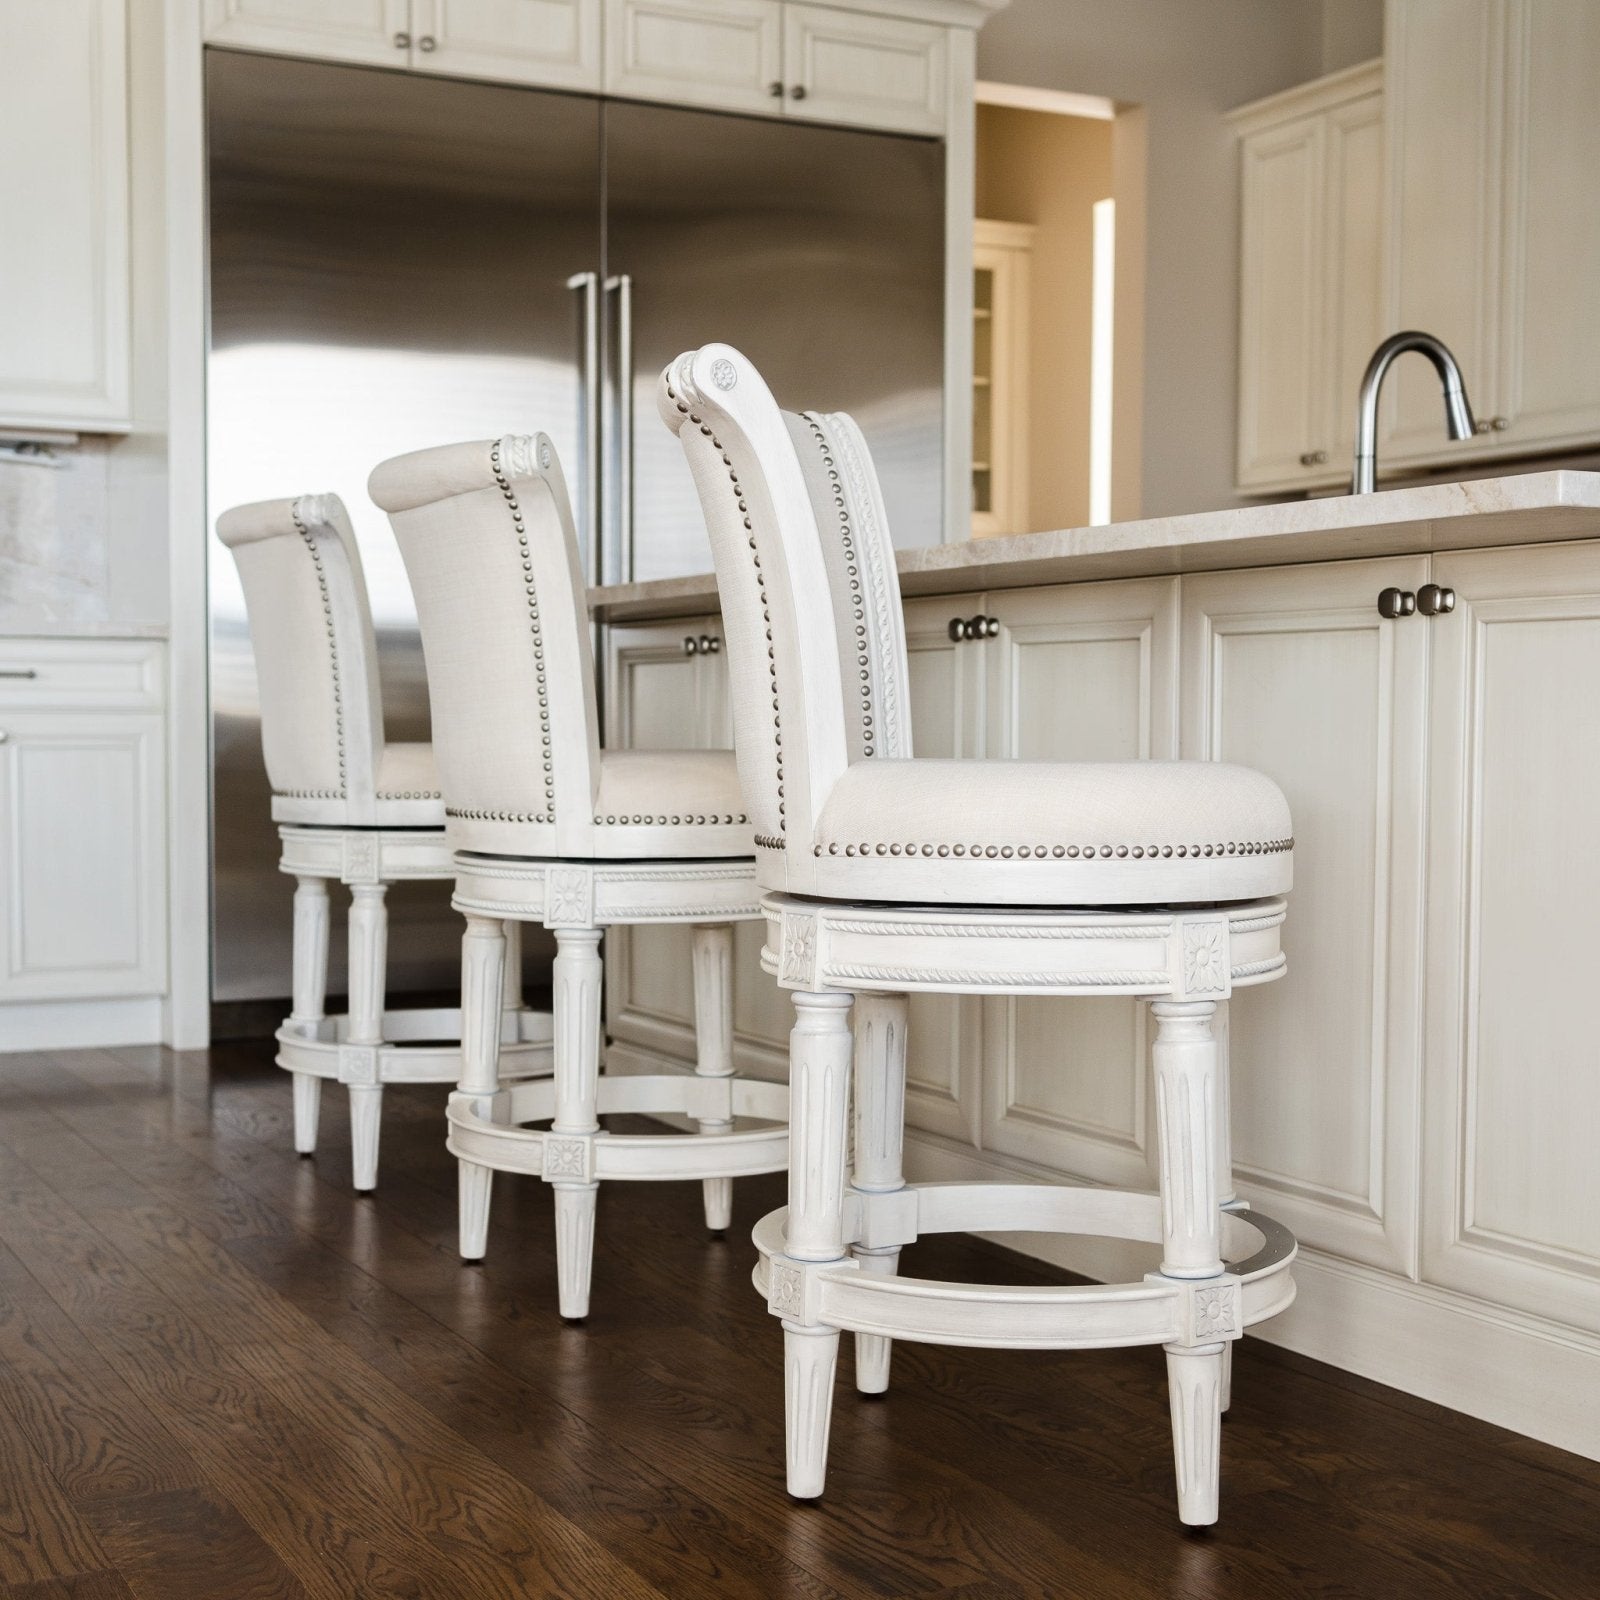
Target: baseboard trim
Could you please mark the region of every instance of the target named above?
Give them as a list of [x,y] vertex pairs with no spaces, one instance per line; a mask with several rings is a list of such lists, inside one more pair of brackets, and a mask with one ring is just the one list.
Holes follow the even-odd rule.
[[162,1043],[164,1028],[164,1002],[159,996],[128,999],[94,999],[0,1005],[0,1053],[54,1049],[98,1048]]

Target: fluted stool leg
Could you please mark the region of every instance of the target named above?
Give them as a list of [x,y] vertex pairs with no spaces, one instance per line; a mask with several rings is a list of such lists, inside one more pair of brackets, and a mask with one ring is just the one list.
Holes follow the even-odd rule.
[[[732,969],[733,929],[729,923],[696,926],[693,931],[693,966],[696,1036],[696,1076],[728,1080],[734,1074]],[[716,1234],[726,1231],[731,1222],[732,1178],[703,1179],[703,1201],[707,1229]],[[696,1126],[701,1134],[718,1134],[732,1130],[732,1119],[699,1119]]]
[[[1218,1204],[1223,1209],[1242,1205],[1238,1198],[1234,1180],[1231,1141],[1231,1077],[1229,1048],[1230,1002],[1225,1000],[1217,1003],[1212,1025],[1217,1054],[1217,1126],[1215,1136]],[[1225,1415],[1230,1405],[1235,1342],[1230,1341],[1223,1349],[1220,1385],[1220,1409]]]
[[[292,1005],[290,1020],[292,1024],[313,1025],[324,1020],[325,1012],[330,923],[330,900],[326,879],[297,875],[293,904]],[[294,1148],[300,1155],[313,1155],[317,1143],[322,1079],[312,1072],[293,1073]]]
[[545,1143],[545,1174],[554,1190],[560,1316],[570,1321],[582,1320],[588,1315],[595,1215],[598,1186],[592,1175],[592,1141],[599,1128],[596,1106],[598,1092],[602,969],[599,929],[556,929],[557,952],[553,966],[555,1109],[550,1138]]
[[[1214,1002],[1157,1002],[1152,1007],[1158,1030],[1154,1047],[1162,1208],[1162,1276],[1192,1280],[1221,1276],[1221,1215],[1218,1193],[1220,1112],[1218,1052],[1213,1030]],[[1208,1344],[1168,1344],[1166,1350],[1180,1520],[1189,1525],[1208,1525],[1217,1521],[1224,1341]]]
[[386,886],[382,884],[353,884],[348,926],[349,1005],[345,1047],[341,1052],[341,1078],[347,1083],[350,1099],[353,1181],[356,1192],[371,1192],[376,1186],[382,1092],[378,1069],[378,1048],[382,1046],[387,940]]
[[[903,1154],[908,998],[902,994],[859,995],[854,1006],[854,1189],[872,1193],[892,1192],[904,1188]],[[882,1394],[888,1389],[893,1340],[883,1335],[855,1334],[855,1384],[861,1394]],[[898,1271],[899,1246],[872,1248],[857,1246],[851,1250],[864,1274],[891,1275]]]
[[[508,955],[507,925],[500,920],[468,914],[462,947],[462,1076],[452,1102],[468,1101],[477,1109],[484,1110],[499,1090],[499,1050],[502,1002]],[[479,1262],[485,1254],[493,1168],[463,1159],[458,1160],[458,1223],[460,1255],[465,1262]]]
[[[852,997],[844,992],[793,993],[797,1019],[791,1034],[791,1156],[788,1211],[784,1242],[785,1255],[794,1263],[838,1261],[844,1257],[843,1210],[852,1042],[849,1019]],[[795,1285],[793,1314],[784,1316],[787,1477],[789,1494],[805,1500],[820,1496],[824,1483],[839,1330],[813,1323],[804,1288],[804,1267],[785,1265],[781,1268]]]

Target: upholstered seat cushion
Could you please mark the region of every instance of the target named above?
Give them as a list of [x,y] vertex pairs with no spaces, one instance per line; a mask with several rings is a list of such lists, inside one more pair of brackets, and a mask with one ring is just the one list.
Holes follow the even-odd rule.
[[1287,802],[1272,780],[1248,768],[1205,762],[1051,763],[875,758],[854,763],[835,785],[821,812],[813,848],[817,876],[809,892],[839,898],[1011,905],[1115,905],[1245,899],[1286,892],[1292,883],[1291,825]]
[[600,752],[600,777],[588,835],[557,845],[554,825],[537,813],[504,806],[450,804],[448,837],[454,848],[478,853],[528,856],[581,855],[596,859],[747,857],[753,852],[752,830],[742,802],[733,752],[713,750],[617,750]]
[[355,820],[346,801],[334,793],[274,792],[271,814],[277,822],[326,826],[445,827],[445,808],[432,744],[428,743],[400,743],[381,746],[376,764],[374,808],[371,820]]

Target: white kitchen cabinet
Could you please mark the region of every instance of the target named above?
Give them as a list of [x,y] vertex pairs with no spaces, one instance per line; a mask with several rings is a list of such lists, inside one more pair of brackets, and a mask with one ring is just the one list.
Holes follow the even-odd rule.
[[307,57],[413,69],[447,75],[571,89],[599,89],[601,80],[601,0],[206,0],[207,43]]
[[208,43],[263,51],[387,66],[410,64],[411,0],[205,0],[205,36]]
[[1577,544],[1437,555],[1432,576],[1456,595],[1455,610],[1432,620],[1429,937],[1422,1275],[1428,1283],[1600,1333],[1600,1074],[1592,1005],[1596,966],[1595,905],[1600,902],[1600,853],[1594,838],[1600,794],[1600,707],[1591,687],[1600,681],[1600,544]]
[[1382,337],[1383,67],[1376,61],[1282,94],[1233,114],[1241,143],[1241,277],[1237,485],[1243,492],[1324,487],[1350,477],[1359,380],[1373,349]]
[[125,0],[0,0],[0,146],[7,154],[0,171],[0,426],[115,431],[129,426],[130,337]]
[[1390,585],[1414,594],[1428,576],[1426,556],[1190,576],[1183,579],[1182,752],[1185,758],[1223,760],[1263,770],[1286,792],[1295,829],[1295,882],[1285,934],[1289,970],[1282,981],[1240,994],[1232,1004],[1233,1152],[1241,1191],[1291,1228],[1304,1243],[1355,1261],[1409,1275],[1414,1259],[1423,848],[1426,656],[1431,620],[1417,615],[1389,622],[1378,615],[1378,594]]
[[787,113],[807,119],[930,134],[946,131],[950,47],[946,29],[937,25],[785,0],[783,11],[783,74]]
[[160,708],[160,646],[134,643],[7,639],[0,646],[0,1002],[151,996],[164,992],[166,971],[166,829],[163,719]]
[[[1174,758],[1177,750],[1178,597],[1175,579],[1147,579],[989,594],[982,608],[1000,627],[985,643],[986,753],[990,758],[1041,761],[1112,761]],[[1130,998],[991,998],[984,1000],[982,1148],[1105,1183],[1144,1188],[1153,1182],[1146,1005]]]
[[611,95],[758,113],[774,113],[783,103],[782,60],[783,38],[781,0],[606,0],[604,90]]
[[972,535],[977,536],[1018,532],[1029,529],[1029,399],[1031,328],[1031,268],[1036,229],[1033,225],[981,219],[974,224]]
[[1592,313],[1592,286],[1600,277],[1600,212],[1593,203],[1593,153],[1600,143],[1600,10],[1588,0],[1400,0],[1387,8],[1390,253],[1387,292],[1387,325],[1425,329],[1445,340],[1459,360],[1482,434],[1459,444],[1445,438],[1437,379],[1425,362],[1409,359],[1395,368],[1379,464],[1446,464],[1466,472],[1476,460],[1586,446],[1600,440],[1600,332]]

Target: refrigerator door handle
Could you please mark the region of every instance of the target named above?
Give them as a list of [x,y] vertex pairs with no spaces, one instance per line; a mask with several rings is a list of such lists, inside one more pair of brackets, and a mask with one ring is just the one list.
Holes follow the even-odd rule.
[[601,450],[600,442],[601,398],[599,276],[594,270],[571,275],[566,287],[581,294],[581,348],[580,369],[582,421],[582,458],[578,468],[583,498],[582,522],[587,583],[597,586],[601,581],[600,514]]
[[630,274],[620,274],[607,278],[605,290],[616,295],[616,352],[615,431],[617,458],[615,482],[617,545],[613,582],[632,582],[634,517],[633,494],[633,379],[634,375],[632,281]]

